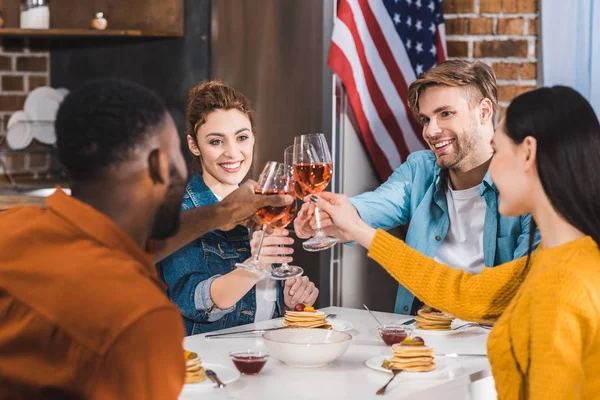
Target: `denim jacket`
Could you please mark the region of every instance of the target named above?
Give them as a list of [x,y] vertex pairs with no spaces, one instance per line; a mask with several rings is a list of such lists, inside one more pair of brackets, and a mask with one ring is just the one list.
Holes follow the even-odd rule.
[[[434,257],[443,242],[449,227],[448,207],[445,192],[447,170],[443,170],[437,165],[435,156],[430,150],[413,152],[402,165],[396,169],[390,178],[374,191],[355,196],[351,200],[363,220],[372,227],[387,230],[409,223],[405,241],[408,245],[429,257]],[[480,194],[485,200],[487,207],[484,222],[483,244],[484,250],[484,263],[487,268],[511,261],[527,254],[529,227],[532,216],[504,217],[498,213],[498,192],[487,172],[480,186]],[[410,314],[415,297],[400,284],[396,300],[395,313]],[[540,238],[537,231],[533,248],[539,244]]]
[[[210,296],[210,286],[215,279],[234,270],[236,263],[246,261],[251,255],[249,230],[241,225],[229,231],[215,230],[205,234],[182,248],[158,264],[159,274],[168,286],[168,296],[181,310],[188,335],[204,333],[254,322],[256,307],[256,291],[255,286],[233,306],[223,310],[214,305]],[[193,176],[186,188],[181,209],[184,210],[213,204],[219,201],[211,190],[207,187],[199,173]],[[283,291],[280,285],[278,291],[278,298],[275,309],[276,316],[282,316]]]

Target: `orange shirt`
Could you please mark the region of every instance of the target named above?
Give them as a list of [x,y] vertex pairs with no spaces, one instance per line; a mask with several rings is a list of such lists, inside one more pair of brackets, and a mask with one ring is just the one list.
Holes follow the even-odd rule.
[[47,199],[48,210],[35,207],[17,207],[0,214],[0,399],[127,399],[176,399],[182,387],[185,373],[182,344],[184,330],[179,311],[165,296],[150,255],[146,253],[107,216],[60,191]]

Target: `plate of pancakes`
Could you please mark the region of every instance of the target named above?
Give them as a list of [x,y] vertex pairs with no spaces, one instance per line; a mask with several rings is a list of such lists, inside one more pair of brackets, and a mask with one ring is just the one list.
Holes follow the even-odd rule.
[[[459,362],[442,357],[433,357],[435,365],[435,369],[421,372],[417,371],[413,371],[403,370],[398,377],[399,379],[403,376],[410,379],[438,379],[451,378],[458,375],[461,368],[461,366]],[[366,366],[374,370],[386,373],[390,375],[392,374],[392,370],[384,367],[381,365],[386,361],[390,362],[393,360],[393,356],[378,356],[368,359],[365,363]]]
[[274,327],[299,328],[309,328],[330,329],[341,332],[348,331],[354,328],[351,322],[336,319],[328,320],[325,318],[326,314],[320,311],[308,312],[286,311],[284,318],[273,320]]
[[415,322],[412,326],[414,334],[446,336],[453,335],[463,332],[463,330],[452,330],[454,324],[454,329],[455,328],[462,324],[455,323],[455,318],[451,315],[428,306],[425,306],[418,311],[415,317]]
[[203,363],[197,353],[185,350],[186,373],[182,394],[191,393],[216,387],[215,383],[206,378],[205,371],[208,369],[214,371],[222,382],[227,384],[240,378],[240,374],[236,369],[216,364],[208,363]]
[[455,372],[460,368],[460,364],[456,361],[439,358],[435,358],[435,353],[433,349],[425,345],[424,341],[420,338],[413,338],[407,337],[405,340],[392,346],[393,355],[389,356],[380,356],[374,357],[366,361],[367,367],[379,371],[391,374],[393,369],[402,369],[402,375],[406,375],[412,378],[427,378],[425,379],[444,378],[454,376]]

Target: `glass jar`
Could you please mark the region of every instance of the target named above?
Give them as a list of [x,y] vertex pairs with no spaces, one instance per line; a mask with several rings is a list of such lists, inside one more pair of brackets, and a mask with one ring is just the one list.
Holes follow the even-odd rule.
[[20,27],[23,29],[48,29],[50,24],[49,0],[21,0],[21,4]]

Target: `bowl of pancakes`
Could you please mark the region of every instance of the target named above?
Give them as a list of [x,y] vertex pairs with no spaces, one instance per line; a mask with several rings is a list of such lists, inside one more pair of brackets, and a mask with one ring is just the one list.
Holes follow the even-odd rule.
[[287,328],[265,332],[263,335],[264,343],[270,354],[274,358],[290,366],[297,367],[322,367],[332,362],[344,354],[348,347],[352,338],[351,334],[331,330],[316,328]]

